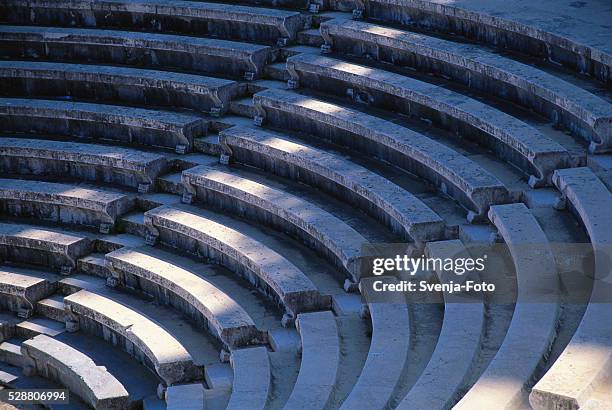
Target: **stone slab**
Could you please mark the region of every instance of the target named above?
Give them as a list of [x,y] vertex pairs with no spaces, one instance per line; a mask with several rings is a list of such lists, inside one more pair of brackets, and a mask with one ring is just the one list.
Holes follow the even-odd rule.
[[233,351],[230,360],[234,373],[232,393],[226,410],[239,410],[247,408],[255,410],[263,410],[266,405],[267,399],[271,389],[271,368],[267,351],[265,347],[251,347],[253,348],[240,349]]

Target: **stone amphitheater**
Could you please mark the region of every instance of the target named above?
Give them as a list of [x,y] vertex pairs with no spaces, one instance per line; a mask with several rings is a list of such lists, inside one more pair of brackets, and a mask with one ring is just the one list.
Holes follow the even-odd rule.
[[[209,2],[174,0],[0,0],[0,389],[69,389],[70,404],[0,402],[0,408],[115,409],[462,409],[612,409],[612,270],[609,257],[612,239],[612,7],[610,0],[254,0]],[[368,276],[365,248],[370,244],[405,244],[409,254],[439,257],[474,254],[473,245],[508,248],[498,267],[512,273],[506,290],[464,302],[449,291],[435,291],[436,303],[421,303],[405,291],[377,300],[373,283],[401,284],[403,275]],[[562,245],[582,244],[595,254],[592,264],[576,271]],[[542,304],[530,299],[530,291],[541,286],[557,296]],[[444,285],[450,277],[438,270],[427,281]],[[567,297],[576,288],[583,290],[580,298]]]

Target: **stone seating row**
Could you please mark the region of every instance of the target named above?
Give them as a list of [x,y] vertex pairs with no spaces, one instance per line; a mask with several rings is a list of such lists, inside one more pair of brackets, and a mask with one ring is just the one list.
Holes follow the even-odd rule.
[[188,34],[200,36],[204,35],[255,42],[274,43],[279,39],[295,41],[298,31],[303,30],[305,22],[302,13],[271,8],[252,7],[238,5],[176,0],[169,1],[151,0],[128,1],[122,0],[106,0],[54,1],[7,0],[0,4],[0,21],[11,24],[29,24],[47,26],[115,28]]
[[58,278],[56,275],[9,266],[2,266],[0,269],[0,308],[17,313],[20,317],[27,318],[33,314],[36,303],[54,293],[57,289],[57,284]]
[[448,77],[474,88],[517,102],[541,113],[592,142],[590,152],[602,152],[612,148],[612,105],[586,90],[529,65],[495,54],[480,46],[452,42],[433,37],[381,26],[366,22],[335,19],[321,23],[321,35],[326,39],[326,45],[334,51],[363,57],[367,56],[396,65],[412,67],[425,72],[434,72],[441,76]]
[[271,58],[271,48],[267,46],[216,39],[164,34],[126,31],[54,27],[26,26],[14,26],[2,25],[0,29],[0,43],[4,57],[14,59],[35,59],[56,60],[89,63],[116,64],[153,68],[176,69],[207,74],[219,74],[226,76],[253,79],[260,76],[264,66]]
[[241,410],[247,408],[255,410],[262,410],[266,408],[266,404],[271,391],[271,367],[267,349],[262,347],[252,347],[233,351],[230,357],[230,363],[234,373],[234,377],[232,385],[232,392],[226,410]]

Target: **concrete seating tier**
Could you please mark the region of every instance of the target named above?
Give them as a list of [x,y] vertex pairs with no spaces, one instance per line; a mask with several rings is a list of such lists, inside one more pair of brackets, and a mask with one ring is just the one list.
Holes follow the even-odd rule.
[[194,363],[192,358],[182,345],[168,332],[142,314],[108,298],[86,290],[81,290],[64,298],[66,310],[69,315],[66,320],[78,322],[79,328],[93,334],[101,336],[114,344],[119,345],[127,352],[144,364],[148,366],[156,373],[166,386],[196,378],[201,373]]
[[21,352],[24,357],[28,371],[41,376],[58,382],[83,400],[89,405],[96,409],[120,410],[129,408],[129,394],[120,382],[102,366],[97,366],[92,359],[83,353],[62,342],[43,334],[41,334],[21,344]]
[[582,6],[572,2],[561,4],[554,0],[538,1],[537,4],[530,3],[519,9],[515,8],[516,3],[501,0],[482,2],[475,0],[465,0],[450,2],[443,0],[357,0],[357,6],[367,18],[398,24],[414,25],[430,30],[440,31],[466,37],[501,47],[544,58],[570,66],[578,71],[589,74],[605,83],[612,79],[612,58],[609,45],[605,43],[609,35],[606,27],[607,3],[591,3],[583,11],[579,10]]
[[[481,341],[485,331],[485,308],[482,297],[472,299],[467,295],[444,292],[444,316],[442,326],[435,349],[426,367],[419,378],[399,404],[397,409],[404,410],[428,410],[434,408],[451,408],[466,388],[466,380],[477,356],[481,350]],[[431,242],[426,245],[425,254],[431,258],[466,258],[470,256],[463,244],[457,239],[447,241]],[[447,283],[457,280],[457,276],[449,271],[436,271],[438,283]]]
[[368,241],[360,234],[344,222],[328,212],[305,200],[269,186],[214,168],[202,165],[183,171],[182,182],[187,191],[202,201],[214,204],[220,208],[233,210],[243,216],[255,218],[268,225],[273,225],[278,229],[290,232],[333,261],[337,267],[344,270],[357,283],[360,275],[361,246]]
[[270,89],[254,95],[253,99],[258,115],[265,117],[267,123],[279,129],[291,129],[316,135],[323,135],[336,143],[349,146],[361,152],[374,154],[428,180],[448,194],[456,198],[470,210],[472,215],[485,216],[490,205],[509,201],[509,194],[502,182],[471,160],[455,151],[419,133],[379,118],[348,108],[294,93],[281,90]]
[[0,223],[0,258],[16,262],[41,265],[56,269],[60,269],[69,271],[76,266],[76,260],[91,252],[91,243],[89,239],[71,234],[53,231],[31,225]]
[[185,1],[139,0],[135,1],[117,0],[66,0],[52,2],[43,1],[7,0],[0,5],[1,20],[13,24],[28,24],[58,26],[101,27],[127,28],[133,30],[177,32],[186,34],[203,35],[266,43],[275,42],[280,38],[295,40],[297,32],[304,29],[304,21],[300,13],[282,10],[194,1]]
[[362,56],[367,55],[386,62],[413,67],[426,72],[434,72],[473,87],[525,105],[549,117],[556,123],[562,123],[567,128],[591,141],[591,152],[612,150],[612,105],[588,91],[529,65],[493,53],[482,47],[448,41],[433,37],[408,32],[364,22],[335,19],[321,24],[321,34],[335,51]]
[[161,206],[145,212],[144,221],[149,233],[164,243],[187,252],[191,252],[212,260],[245,277],[268,296],[277,300],[293,319],[298,313],[329,307],[330,301],[321,295],[308,277],[288,260],[263,244],[233,229],[206,218],[172,206]]
[[480,408],[520,408],[526,392],[530,389],[537,371],[549,355],[551,346],[556,337],[559,317],[560,289],[560,280],[552,250],[545,234],[537,221],[524,204],[493,205],[489,212],[489,218],[506,242],[513,260],[516,273],[517,297],[512,319],[502,344],[494,357],[478,380],[463,397],[454,408],[461,410]]
[[417,242],[439,239],[445,235],[445,225],[442,219],[419,199],[388,180],[358,165],[339,156],[291,140],[277,134],[258,129],[236,126],[220,132],[219,142],[236,161],[260,167],[279,175],[301,180],[307,183],[324,189],[371,213],[382,221],[394,231]]
[[383,295],[376,295],[374,288],[374,281],[380,281],[389,285],[398,284],[397,280],[393,277],[376,276],[362,279],[359,286],[362,297],[368,308],[372,330],[372,339],[366,360],[361,373],[351,392],[340,408],[344,410],[349,410],[358,408],[377,409],[385,408],[389,405],[396,386],[399,382],[410,350],[411,330],[410,317],[406,300],[402,292],[387,292]]
[[302,409],[321,410],[327,408],[337,379],[340,360],[340,343],[337,326],[334,315],[331,311],[299,314],[296,323],[301,338],[301,363],[297,381],[289,398],[285,405],[284,409]]
[[0,179],[0,211],[5,214],[21,216],[33,216],[39,219],[51,220],[55,222],[93,226],[97,228],[102,224],[114,225],[118,217],[131,209],[133,205],[133,199],[123,194],[96,189],[84,188],[72,185],[29,180],[9,179]]
[[202,112],[224,113],[229,107],[229,102],[241,94],[239,86],[235,81],[190,74],[126,67],[71,64],[60,63],[17,61],[0,61],[0,78],[5,80],[0,83],[0,95],[60,97],[67,96],[74,98],[113,102],[117,101],[140,105],[170,106],[190,108]]
[[610,228],[612,224],[612,194],[599,178],[588,168],[558,169],[553,176],[553,182],[562,193],[569,206],[577,215],[589,235],[595,254],[595,278],[589,303],[577,329],[568,345],[546,374],[535,385],[530,396],[530,402],[534,409],[567,408],[575,409],[585,407],[598,385],[610,377],[610,363],[612,359],[612,327],[604,325],[612,320],[612,301],[610,297],[611,280],[609,276],[612,235]]
[[287,58],[287,68],[293,80],[311,88],[329,91],[342,95],[352,94],[353,99],[392,110],[403,112],[418,118],[428,118],[444,127],[489,145],[498,156],[516,165],[530,176],[529,181],[531,186],[549,185],[553,170],[570,165],[570,157],[566,149],[534,128],[523,122],[488,105],[466,96],[441,87],[398,74],[374,68],[359,65],[331,58],[306,54],[302,54]]
[[230,358],[230,362],[234,372],[231,397],[226,408],[228,410],[241,410],[246,408],[256,410],[263,410],[266,406],[267,401],[271,388],[271,368],[267,350],[265,347],[252,347],[250,348],[240,349],[233,351]]
[[228,348],[235,348],[259,342],[264,340],[248,313],[232,298],[202,278],[169,262],[128,247],[106,254],[106,264],[110,269],[114,278],[127,287],[143,289],[146,293],[153,294],[161,303],[177,306],[191,317],[204,319],[204,325]]
[[49,175],[65,177],[69,176],[73,178],[86,181],[111,183],[136,188],[141,184],[152,185],[160,174],[166,171],[167,162],[164,156],[159,154],[118,147],[60,141],[40,140],[29,138],[12,138],[0,137],[0,168],[2,172],[24,175]]
[[56,291],[57,287],[56,283],[57,278],[53,275],[11,267],[5,266],[0,267],[0,308],[6,309],[24,316],[30,316],[33,312],[36,302],[47,297]]
[[54,60],[71,60],[77,62],[120,64],[138,66],[172,68],[204,73],[216,73],[236,77],[243,77],[245,73],[250,72],[256,77],[260,75],[264,65],[270,57],[271,49],[266,46],[215,39],[152,33],[109,30],[22,26],[0,26],[0,44],[3,49],[3,55],[14,59],[27,58]]
[[1,131],[63,135],[100,139],[117,140],[128,143],[136,143],[174,149],[181,145],[188,151],[192,146],[194,138],[206,135],[208,123],[196,115],[128,107],[78,102],[8,98],[0,98],[0,109]]

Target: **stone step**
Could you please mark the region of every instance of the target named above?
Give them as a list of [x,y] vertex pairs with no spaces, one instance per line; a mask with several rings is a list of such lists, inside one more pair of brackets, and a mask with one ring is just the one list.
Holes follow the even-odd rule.
[[0,269],[0,307],[15,313],[20,317],[28,319],[34,312],[37,301],[47,297],[56,291],[60,276],[46,272],[39,271],[8,266],[2,266]]
[[40,316],[53,320],[60,322],[65,322],[65,313],[63,300],[63,296],[57,295],[38,301],[36,305],[36,313]]
[[325,41],[319,30],[320,29],[311,29],[299,32],[297,38],[297,44],[315,47],[319,47],[323,45]]
[[236,100],[232,101],[230,105],[230,113],[234,115],[242,116],[250,118],[254,117],[256,113],[254,107],[252,98],[242,98],[244,99]]
[[95,276],[99,277],[104,278],[108,277],[109,272],[105,265],[104,253],[93,253],[83,258],[80,258],[77,262],[77,271],[83,274]]
[[34,317],[19,323],[18,322],[15,329],[17,337],[28,339],[36,336],[40,334],[44,334],[53,337],[57,336],[65,331],[65,324],[54,320],[38,317]]
[[266,78],[285,82],[290,79],[290,75],[286,68],[286,64],[283,62],[277,63],[266,65],[265,70]]
[[21,353],[21,341],[10,340],[0,343],[0,362],[7,363],[12,366],[23,368],[24,364],[24,359]]

